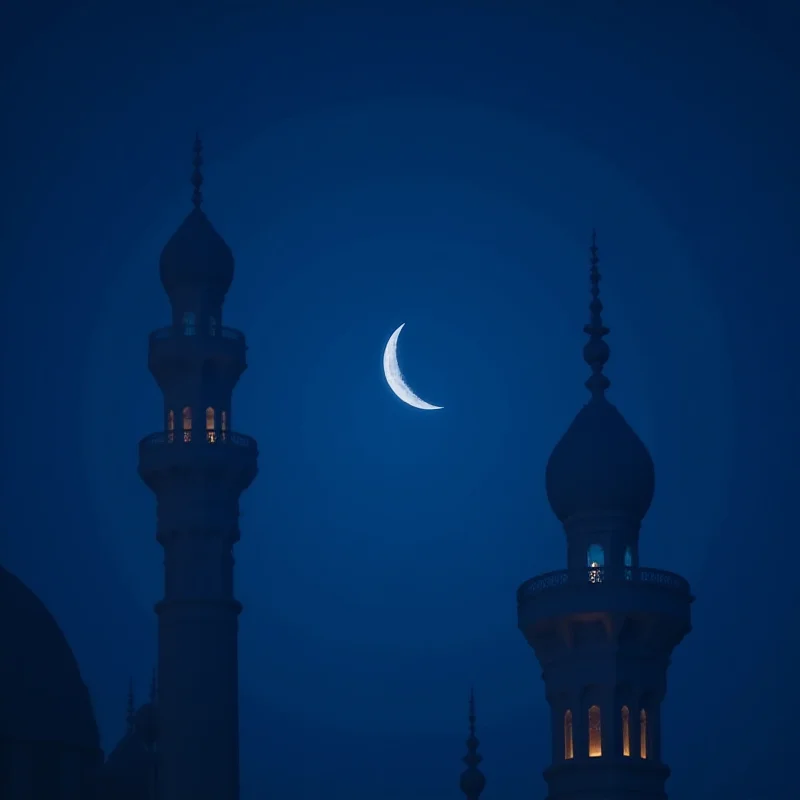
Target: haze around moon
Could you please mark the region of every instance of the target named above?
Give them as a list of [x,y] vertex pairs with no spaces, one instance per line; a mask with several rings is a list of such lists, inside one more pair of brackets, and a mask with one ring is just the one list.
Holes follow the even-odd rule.
[[423,410],[439,410],[443,408],[426,402],[419,397],[407,384],[400,369],[397,356],[397,345],[399,336],[405,325],[403,322],[393,333],[389,339],[385,348],[383,358],[383,365],[385,377],[389,386],[397,397],[410,406]]

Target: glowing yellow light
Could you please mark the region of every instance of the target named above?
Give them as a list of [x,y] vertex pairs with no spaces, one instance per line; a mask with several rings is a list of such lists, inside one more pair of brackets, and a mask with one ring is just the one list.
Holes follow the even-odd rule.
[[640,713],[640,757],[647,760],[647,716],[646,712],[643,708]]
[[573,751],[573,735],[572,714],[571,710],[566,710],[564,717],[564,741],[565,759],[572,759],[574,754]]
[[623,756],[630,756],[630,722],[629,718],[630,716],[628,706],[623,706],[621,712],[622,730],[622,734]]
[[601,712],[598,706],[594,705],[590,707],[588,714],[589,728],[589,757],[598,757],[602,755],[601,730]]

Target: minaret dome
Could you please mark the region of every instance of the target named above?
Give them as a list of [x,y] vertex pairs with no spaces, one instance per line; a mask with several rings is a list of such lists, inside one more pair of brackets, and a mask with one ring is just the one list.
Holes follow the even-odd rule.
[[607,514],[629,518],[635,525],[645,517],[653,498],[655,482],[653,461],[646,447],[615,406],[604,395],[610,383],[602,370],[609,356],[609,348],[604,339],[609,330],[603,323],[601,315],[603,307],[599,297],[599,274],[596,238],[593,232],[590,262],[590,282],[591,288],[590,321],[583,329],[590,337],[584,348],[584,359],[593,371],[586,384],[591,393],[590,401],[582,408],[552,452],[546,467],[546,491],[552,510],[563,524],[571,519],[588,515]]
[[202,313],[203,309],[220,307],[234,277],[234,259],[231,249],[215,229],[202,209],[202,144],[198,135],[195,139],[192,182],[193,186],[193,208],[163,248],[160,258],[160,279],[173,305],[181,308],[182,312]]

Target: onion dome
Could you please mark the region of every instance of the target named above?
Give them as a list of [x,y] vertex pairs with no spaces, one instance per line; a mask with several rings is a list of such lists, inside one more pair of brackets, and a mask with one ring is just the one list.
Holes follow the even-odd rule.
[[603,338],[609,333],[601,318],[603,307],[599,297],[600,270],[594,231],[590,253],[590,283],[591,287],[590,320],[583,330],[590,337],[584,348],[584,359],[593,371],[585,384],[592,396],[578,414],[551,454],[546,469],[546,491],[551,508],[560,521],[564,522],[575,516],[599,513],[613,513],[641,522],[648,510],[653,499],[655,484],[654,464],[646,447],[615,406],[608,401],[604,393],[611,383],[602,371],[611,351]]
[[231,249],[214,228],[202,209],[202,144],[198,135],[195,139],[192,182],[194,188],[192,200],[194,207],[164,247],[160,257],[160,275],[163,286],[171,298],[184,292],[200,291],[222,299],[233,281],[234,259]]
[[482,756],[477,753],[479,742],[475,734],[475,726],[476,718],[474,693],[471,689],[469,704],[469,724],[470,734],[466,742],[468,751],[463,760],[467,767],[462,773],[460,779],[460,788],[469,800],[478,800],[486,784],[485,777],[478,767],[482,760]]

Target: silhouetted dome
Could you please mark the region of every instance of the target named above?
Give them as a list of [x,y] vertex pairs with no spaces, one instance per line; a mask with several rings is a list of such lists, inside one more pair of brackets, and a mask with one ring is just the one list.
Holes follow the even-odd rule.
[[156,770],[156,755],[144,739],[139,729],[135,728],[124,736],[106,760],[102,773],[100,797],[104,800],[151,800],[154,791]]
[[653,462],[646,447],[620,413],[603,395],[592,398],[578,414],[551,454],[546,470],[546,485],[548,500],[555,514],[562,522],[575,515],[596,512],[614,512],[630,516],[640,521],[645,517],[653,498],[655,482]]
[[74,747],[99,750],[99,737],[89,694],[69,645],[53,617],[36,595],[11,573],[0,566],[0,738],[22,741],[36,741],[58,743]]
[[232,252],[224,240],[216,231],[200,207],[195,207],[187,216],[162,250],[160,261],[160,275],[163,286],[171,297],[177,289],[190,287],[207,288],[223,297],[232,283],[234,271],[234,260]]

